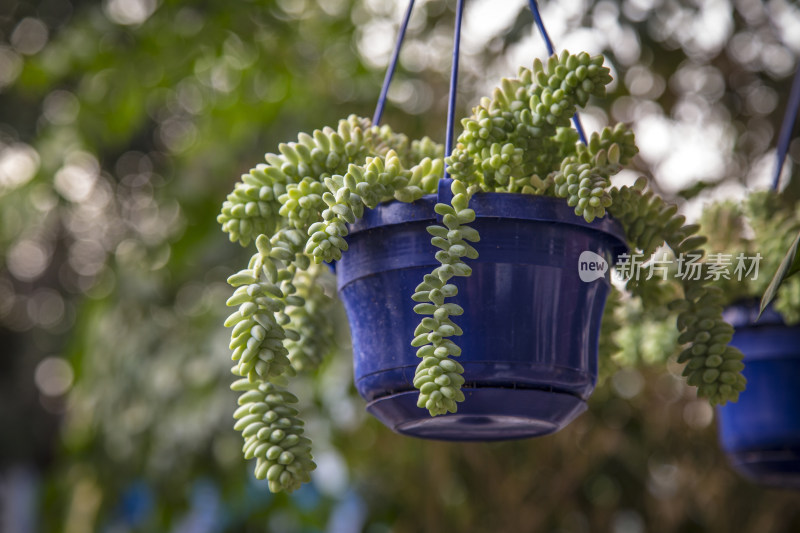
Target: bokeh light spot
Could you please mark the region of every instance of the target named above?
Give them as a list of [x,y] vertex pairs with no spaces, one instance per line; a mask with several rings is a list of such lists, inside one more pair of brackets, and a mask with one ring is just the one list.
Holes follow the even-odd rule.
[[157,5],[155,0],[107,0],[104,4],[104,11],[109,20],[120,25],[134,25],[144,23],[155,11]]
[[39,167],[39,156],[35,149],[28,145],[23,143],[15,143],[0,150],[0,193],[4,188],[13,189],[26,183],[34,177]]
[[99,175],[99,166],[97,160],[88,153],[78,152],[71,155],[66,165],[61,168],[56,174],[54,178],[55,186],[56,190],[65,198],[73,202],[78,203],[86,200],[90,195]]
[[685,422],[691,427],[695,429],[702,429],[710,425],[713,420],[714,413],[713,409],[707,401],[703,399],[697,399],[689,403],[684,407],[683,416]]
[[74,375],[71,365],[65,359],[58,357],[47,357],[40,362],[35,369],[34,378],[35,384],[42,394],[49,396],[59,396],[65,394],[72,386]]
[[64,125],[71,124],[76,118],[80,108],[80,104],[78,100],[71,92],[63,90],[55,90],[46,97],[43,103],[43,114],[47,120],[56,125]]
[[14,82],[20,73],[22,66],[22,59],[12,50],[8,47],[0,46],[0,88],[1,88]]
[[43,244],[26,238],[15,243],[8,252],[6,259],[8,269],[14,277],[22,281],[31,281],[39,277],[45,270],[49,262],[49,255]]
[[32,55],[38,53],[47,43],[49,31],[46,25],[38,19],[29,17],[21,20],[14,29],[10,37],[10,41],[13,47],[20,53],[26,55]]
[[65,311],[65,304],[63,299],[59,293],[52,289],[39,289],[28,299],[27,306],[27,311],[30,318],[33,322],[45,327],[50,328],[55,326],[63,319]]
[[644,380],[641,374],[636,369],[622,369],[614,374],[612,378],[612,382],[614,389],[621,398],[630,399],[638,395],[642,390],[644,386]]

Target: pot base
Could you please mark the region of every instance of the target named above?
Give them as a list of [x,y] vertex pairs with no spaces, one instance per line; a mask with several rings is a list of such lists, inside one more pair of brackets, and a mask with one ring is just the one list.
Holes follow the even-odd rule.
[[737,452],[728,454],[729,461],[736,470],[746,477],[753,481],[761,484],[778,488],[795,489],[800,489],[800,449],[784,449],[782,450],[761,450]]
[[800,326],[786,326],[778,313],[769,307],[756,324],[759,310],[757,306],[743,305],[727,308],[723,316],[736,330],[730,343],[744,353],[744,375],[747,380],[747,389],[742,392],[738,402],[718,407],[718,421],[721,446],[735,470],[756,483],[778,488],[800,489],[800,417],[797,412],[800,401],[800,388],[797,383],[800,372]]
[[418,391],[414,390],[395,394],[374,400],[367,405],[367,410],[389,428],[398,433],[421,438],[449,441],[498,441],[542,436],[559,431],[587,409],[586,402],[578,396],[551,390],[517,389],[491,387],[473,388],[462,388],[467,400],[458,404],[458,412],[432,417],[427,410],[417,407]]

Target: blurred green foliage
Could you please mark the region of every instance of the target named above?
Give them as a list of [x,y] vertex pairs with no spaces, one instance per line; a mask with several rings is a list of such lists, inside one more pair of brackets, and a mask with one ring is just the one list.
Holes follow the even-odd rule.
[[[362,0],[220,2],[173,0],[6,0],[0,3],[0,256],[0,476],[21,464],[35,472],[40,485],[34,511],[40,531],[487,531],[795,531],[800,529],[799,496],[753,486],[731,472],[716,444],[712,410],[681,385],[671,363],[648,366],[659,356],[651,341],[662,329],[649,322],[623,339],[625,368],[611,367],[586,414],[561,433],[536,440],[488,444],[459,444],[418,441],[395,435],[367,416],[351,385],[346,322],[337,312],[340,354],[302,386],[321,416],[308,420],[319,466],[313,483],[290,496],[269,494],[240,459],[240,440],[232,430],[226,333],[221,325],[228,289],[223,281],[246,256],[218,230],[215,214],[237,177],[279,143],[353,113],[371,116],[403,3]],[[668,140],[640,134],[693,124],[720,141],[716,164],[701,181],[743,184],[757,172],[773,140],[796,57],[797,8],[789,3],[748,0],[707,2],[610,0],[541,4],[558,46],[587,43],[606,55],[615,69],[616,87],[607,101],[593,102],[586,116],[600,125],[608,120],[632,122],[648,148],[637,162],[671,191]],[[412,137],[442,138],[453,1],[418,1],[385,122]],[[491,85],[494,72],[514,73],[503,57],[542,53],[524,2],[516,2],[509,24],[465,49],[459,104],[464,108]],[[469,18],[464,21],[474,30],[490,24]],[[718,189],[696,187],[700,200]]]

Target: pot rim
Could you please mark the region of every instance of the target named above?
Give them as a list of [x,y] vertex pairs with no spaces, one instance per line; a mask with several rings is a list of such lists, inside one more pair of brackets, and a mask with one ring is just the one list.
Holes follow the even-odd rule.
[[[620,223],[608,215],[590,222],[574,213],[574,208],[567,205],[565,199],[531,194],[482,192],[474,194],[469,204],[476,214],[476,218],[501,218],[566,224],[604,233],[618,241],[615,252],[622,253],[628,249],[624,231]],[[395,200],[380,204],[375,209],[365,209],[363,217],[349,226],[350,235],[372,229],[413,222],[427,221],[433,224],[438,218],[433,209],[438,200],[437,195],[431,194],[411,203],[406,203]]]

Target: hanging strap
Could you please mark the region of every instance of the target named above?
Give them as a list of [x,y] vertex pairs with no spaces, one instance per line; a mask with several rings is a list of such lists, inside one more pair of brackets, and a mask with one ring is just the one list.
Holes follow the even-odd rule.
[[800,106],[800,65],[799,65],[794,77],[790,93],[790,97],[784,117],[779,136],[776,159],[776,164],[773,179],[772,189],[776,191],[778,190],[783,167],[788,150],[789,145],[793,128]]
[[[538,8],[538,4],[536,0],[529,0],[529,6],[534,18],[534,20],[545,43],[548,54],[551,56],[555,55],[555,50],[552,42],[546,30]],[[577,110],[572,119],[581,141],[585,144],[587,144],[585,133]]]
[[414,5],[414,0],[410,0],[403,20],[401,24],[391,60],[386,72],[383,84],[372,122],[373,125],[378,125],[381,120],[390,85],[396,68],[400,52]]
[[[449,154],[452,150],[454,142],[453,135],[454,129],[460,50],[461,29],[463,16],[464,0],[457,0],[452,64],[449,91],[445,147],[445,154]],[[376,125],[380,123],[385,105],[389,87],[393,78],[400,52],[414,4],[414,0],[410,0],[399,30],[398,36],[390,63],[387,70],[372,122]],[[529,0],[529,5],[534,17],[535,22],[544,40],[549,55],[554,55],[555,51],[551,40],[543,24],[536,0]],[[577,111],[573,117],[573,122],[582,142],[586,144],[586,137]],[[443,178],[448,179],[449,175],[446,164]]]
[[[458,0],[456,14],[454,36],[453,59],[450,82],[447,121],[446,130],[445,153],[449,154],[452,149],[453,143],[454,118],[455,110],[460,44],[461,25],[464,0]],[[396,67],[400,52],[414,4],[414,0],[410,0],[401,26],[390,63],[387,69],[382,88],[377,104],[372,123],[376,126],[381,120],[388,92]],[[445,168],[444,179],[450,178],[446,166]]]
[[[462,19],[464,0],[458,0],[456,11],[452,65],[450,81],[447,119],[446,128],[445,155],[451,154],[454,142],[453,138],[455,118],[455,109],[457,90],[458,73],[460,49],[461,25]],[[444,179],[449,179],[449,172],[445,164]]]

